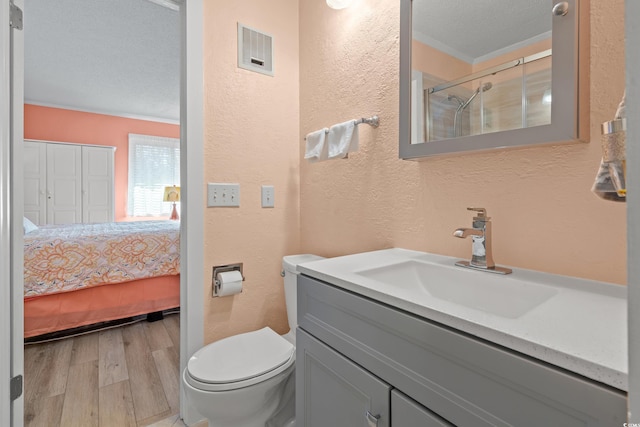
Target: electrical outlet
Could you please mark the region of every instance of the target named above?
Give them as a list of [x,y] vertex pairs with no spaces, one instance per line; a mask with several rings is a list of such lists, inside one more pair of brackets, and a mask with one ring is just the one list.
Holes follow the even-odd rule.
[[207,200],[207,207],[240,207],[240,184],[232,183],[208,183]]
[[275,200],[274,199],[274,186],[270,185],[263,185],[261,188],[261,192],[262,208],[273,208]]

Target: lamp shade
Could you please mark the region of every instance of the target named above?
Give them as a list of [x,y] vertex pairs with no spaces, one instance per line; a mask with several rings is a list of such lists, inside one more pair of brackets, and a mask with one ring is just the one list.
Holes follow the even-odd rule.
[[180,188],[181,187],[173,185],[175,186],[166,186],[164,190],[164,194],[163,201],[168,202],[179,202],[180,200]]

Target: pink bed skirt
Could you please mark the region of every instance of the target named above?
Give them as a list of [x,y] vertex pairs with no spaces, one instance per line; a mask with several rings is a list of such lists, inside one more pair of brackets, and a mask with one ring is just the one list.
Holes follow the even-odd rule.
[[172,275],[145,279],[115,284],[97,286],[69,292],[26,298],[24,302],[24,337],[27,338],[53,332],[106,321],[129,317],[179,307],[180,303],[180,275]]

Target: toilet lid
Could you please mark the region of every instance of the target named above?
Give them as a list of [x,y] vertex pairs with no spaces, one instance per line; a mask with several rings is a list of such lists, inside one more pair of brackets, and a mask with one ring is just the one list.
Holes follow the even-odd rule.
[[229,337],[210,344],[197,351],[190,359],[187,366],[188,373],[194,379],[203,383],[216,384],[228,383],[241,381],[260,376],[277,368],[291,360],[295,351],[294,346],[268,327],[259,330]]

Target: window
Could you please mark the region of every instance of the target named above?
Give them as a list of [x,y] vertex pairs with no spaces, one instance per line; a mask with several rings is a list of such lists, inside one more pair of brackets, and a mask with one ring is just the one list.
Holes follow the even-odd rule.
[[159,137],[145,135],[129,134],[128,191],[128,203],[127,212],[128,216],[168,216],[172,207],[170,203],[163,202],[164,187],[171,185],[180,186],[180,140],[175,138]]

